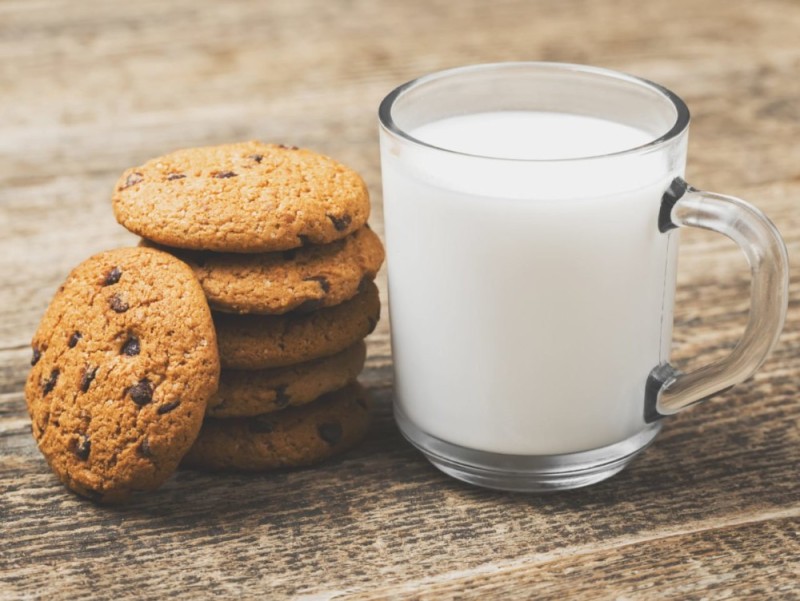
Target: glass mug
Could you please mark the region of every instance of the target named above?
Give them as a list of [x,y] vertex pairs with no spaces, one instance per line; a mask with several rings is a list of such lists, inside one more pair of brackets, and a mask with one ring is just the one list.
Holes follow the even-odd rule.
[[[756,208],[736,198],[697,190],[684,181],[689,112],[684,102],[667,89],[642,79],[606,69],[559,63],[502,63],[464,67],[427,75],[394,89],[380,104],[381,155],[395,390],[394,414],[403,435],[443,472],[472,484],[505,490],[540,491],[569,489],[591,484],[615,475],[654,440],[662,419],[752,376],[775,345],[784,321],[788,298],[788,261],[785,247],[774,225]],[[727,358],[685,374],[669,365],[679,228],[698,227],[724,234],[741,246],[752,274],[750,316],[742,338]]]

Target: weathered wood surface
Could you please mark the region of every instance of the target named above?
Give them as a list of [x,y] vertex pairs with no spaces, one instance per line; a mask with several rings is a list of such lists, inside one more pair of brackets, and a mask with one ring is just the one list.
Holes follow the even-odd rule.
[[[272,597],[339,598],[736,598],[759,599],[800,598],[800,333],[800,208],[800,4],[794,0],[658,0],[605,0],[338,2],[302,0],[279,2],[3,0],[0,11],[0,598]],[[342,459],[314,469],[260,476],[181,473],[157,493],[119,509],[98,508],[67,494],[51,476],[30,435],[21,389],[28,369],[30,337],[53,291],[71,267],[93,252],[135,241],[113,221],[108,199],[114,180],[125,167],[172,148],[256,137],[308,146],[338,157],[363,173],[375,200],[374,225],[382,232],[375,109],[382,96],[397,84],[422,73],[459,64],[516,59],[570,60],[624,69],[663,83],[683,96],[694,113],[688,177],[695,185],[746,197],[765,210],[785,235],[794,267],[791,305],[786,330],[775,353],[756,377],[725,395],[670,420],[656,445],[620,476],[590,489],[549,496],[503,494],[468,487],[440,475],[402,440],[390,418],[390,358],[386,320],[370,340],[370,365],[364,378],[378,397],[378,418],[367,443]],[[688,231],[682,241],[674,355],[686,365],[724,355],[735,342],[747,313],[748,273],[735,248],[719,237]]]

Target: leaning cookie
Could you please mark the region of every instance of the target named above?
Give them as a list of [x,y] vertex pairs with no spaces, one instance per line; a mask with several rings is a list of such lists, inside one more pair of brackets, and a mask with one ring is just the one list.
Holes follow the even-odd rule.
[[247,417],[282,410],[287,407],[303,405],[326,393],[340,388],[357,377],[363,367],[366,355],[366,345],[362,340],[336,355],[286,367],[263,370],[221,370],[219,390],[208,403],[207,415],[211,417]]
[[119,223],[140,236],[171,247],[228,252],[258,253],[290,249],[309,244],[326,244],[342,238],[362,227],[369,217],[370,203],[367,188],[358,174],[330,158],[307,150],[253,141],[249,142],[179,150],[125,171],[117,183],[113,196],[113,209]]
[[380,301],[377,286],[372,282],[368,282],[365,290],[342,304],[309,313],[289,313],[282,315],[239,315],[220,313],[213,313],[222,367],[230,369],[265,369],[290,365],[332,355],[354,344],[373,331],[380,317]]
[[356,381],[339,390],[328,394],[307,405],[278,412],[249,418],[207,419],[196,442],[183,461],[183,466],[200,469],[258,471],[315,464],[349,449],[363,438],[369,426],[369,404],[365,391]]
[[75,268],[54,297],[34,337],[32,367],[24,389],[34,437],[53,471],[71,490],[98,502],[118,502],[136,491],[154,490],[168,478],[198,435],[208,399],[217,389],[220,368],[212,318],[200,286],[189,267],[170,255],[153,249],[128,248],[99,253]]
[[[374,279],[384,260],[384,252],[380,238],[366,225],[344,239],[324,245],[315,245],[274,253],[245,254],[202,252],[159,247],[183,260],[192,267],[201,284],[213,310],[236,313],[279,314],[294,310],[307,311],[336,305],[351,298],[370,281]],[[148,241],[143,241],[142,245],[153,245]]]

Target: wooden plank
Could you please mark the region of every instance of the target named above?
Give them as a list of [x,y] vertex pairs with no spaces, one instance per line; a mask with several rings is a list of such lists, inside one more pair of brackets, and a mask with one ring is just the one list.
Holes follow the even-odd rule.
[[448,574],[426,581],[407,582],[401,587],[380,588],[360,594],[336,596],[336,599],[362,600],[387,598],[424,600],[473,599],[512,599],[563,600],[567,593],[570,599],[595,599],[599,598],[632,600],[665,599],[691,600],[696,599],[796,599],[800,597],[800,571],[792,557],[800,554],[800,517],[780,518],[676,535],[538,564],[517,564],[506,567],[494,567],[479,575]]
[[[25,420],[14,420],[0,436],[0,471],[3,475],[0,538],[3,542],[1,572],[10,591],[35,590],[45,593],[78,594],[88,578],[111,597],[123,597],[145,587],[156,598],[174,591],[220,593],[245,592],[247,586],[268,586],[271,594],[282,596],[372,589],[375,583],[396,585],[438,574],[476,569],[511,561],[538,562],[702,530],[711,530],[746,521],[798,516],[800,488],[796,475],[800,461],[799,408],[793,403],[795,382],[771,383],[769,398],[753,403],[759,395],[756,384],[745,385],[724,400],[708,403],[672,420],[655,446],[625,472],[607,482],[585,490],[549,496],[503,494],[465,486],[438,473],[403,442],[390,418],[387,389],[378,390],[379,415],[368,441],[344,459],[315,469],[261,476],[183,472],[158,492],[121,509],[97,508],[66,494],[45,468],[29,437]],[[107,570],[108,557],[124,559],[125,570]],[[213,571],[202,575],[174,568],[186,564]],[[798,568],[797,557],[788,552],[787,560]]]
[[[101,0],[6,0],[0,4],[0,448],[0,598],[261,596],[322,598],[505,597],[568,598],[797,598],[800,449],[800,260],[800,109],[799,48],[800,4],[793,0],[669,0],[540,0],[368,2],[271,2],[187,0],[112,3]],[[30,337],[52,293],[70,268],[95,251],[137,241],[113,221],[108,198],[122,169],[175,147],[257,137],[309,146],[337,157],[363,173],[373,196],[375,229],[383,232],[375,110],[391,87],[422,73],[459,64],[520,59],[576,61],[619,68],[659,81],[685,97],[693,112],[688,178],[696,185],[749,198],[772,217],[789,244],[793,281],[787,327],[775,352],[756,378],[668,422],[657,443],[625,472],[591,489],[550,496],[505,494],[468,487],[439,474],[403,441],[391,418],[391,367],[388,318],[369,340],[370,358],[363,377],[378,400],[376,423],[366,444],[341,459],[310,470],[258,475],[180,473],[159,492],[119,509],[97,508],[68,494],[53,478],[32,441],[21,389],[28,370]],[[716,235],[689,231],[682,234],[674,354],[679,364],[690,367],[728,353],[741,332],[748,310],[748,272],[735,247]],[[378,279],[386,301],[385,274]]]

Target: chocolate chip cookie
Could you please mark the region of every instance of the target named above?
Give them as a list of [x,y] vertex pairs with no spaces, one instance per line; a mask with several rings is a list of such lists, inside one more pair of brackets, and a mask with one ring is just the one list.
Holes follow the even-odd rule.
[[377,286],[372,282],[368,282],[364,291],[342,304],[309,313],[294,312],[281,315],[241,315],[214,313],[220,356],[223,367],[233,369],[265,369],[295,364],[334,354],[354,344],[373,331],[380,317],[380,301]]
[[364,389],[355,381],[339,390],[328,394],[304,406],[250,418],[206,419],[199,436],[182,463],[186,467],[214,470],[231,469],[249,471],[258,471],[314,464],[349,449],[365,436],[369,423],[369,403]]
[[169,477],[197,436],[209,398],[217,388],[220,368],[213,322],[201,288],[190,268],[169,254],[147,248],[124,248],[97,254],[74,269],[54,297],[32,341],[32,368],[24,388],[34,437],[53,471],[72,490],[98,502],[118,502],[136,491],[155,489]]
[[336,355],[286,367],[266,370],[221,370],[219,390],[209,402],[207,415],[211,417],[240,417],[257,415],[282,410],[289,406],[299,406],[310,402],[323,394],[340,388],[357,377],[363,367],[366,355],[366,345],[362,340]]
[[367,221],[370,210],[368,191],[362,179],[353,171],[330,158],[307,150],[252,141],[241,143],[179,150],[125,171],[116,185],[113,196],[114,213],[120,224],[140,236],[171,247],[227,252],[258,253],[290,249],[309,244],[326,244],[342,238],[362,227]]
[[186,251],[164,247],[160,248],[174,254],[189,264],[195,272],[212,308],[218,311],[239,313],[280,314],[293,310],[309,311],[338,304],[353,297],[369,281],[374,279],[384,260],[384,252],[380,238],[366,225],[344,239],[325,245],[315,245],[273,253],[245,254]]

